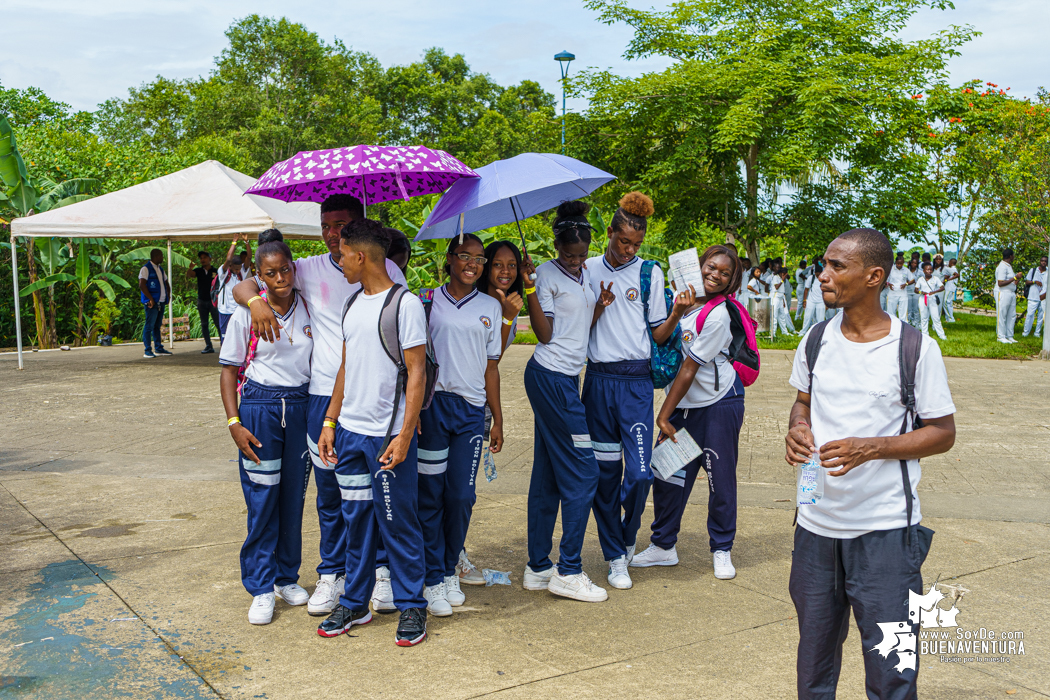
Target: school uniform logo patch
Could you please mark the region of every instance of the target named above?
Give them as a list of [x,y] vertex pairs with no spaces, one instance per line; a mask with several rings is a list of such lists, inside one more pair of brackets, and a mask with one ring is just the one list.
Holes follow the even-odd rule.
[[683,342],[687,343],[691,343],[694,339],[695,335],[693,331],[683,331],[682,338]]
[[487,330],[492,327],[492,320],[488,317],[483,315],[480,318],[480,320]]
[[639,293],[637,289],[632,287],[625,292],[625,296],[628,301],[635,301],[638,299]]
[[312,338],[312,330],[310,325],[308,324],[307,324],[302,327],[303,334],[307,337]]

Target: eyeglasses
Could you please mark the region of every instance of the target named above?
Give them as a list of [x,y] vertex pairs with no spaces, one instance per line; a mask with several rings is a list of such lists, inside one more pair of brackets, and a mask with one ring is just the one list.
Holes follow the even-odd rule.
[[488,259],[485,257],[474,257],[469,254],[465,253],[454,254],[462,261],[467,262],[473,262],[479,265],[483,265],[487,263]]

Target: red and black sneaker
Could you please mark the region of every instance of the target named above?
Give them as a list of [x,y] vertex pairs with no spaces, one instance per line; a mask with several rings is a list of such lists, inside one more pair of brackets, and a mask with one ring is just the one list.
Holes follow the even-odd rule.
[[408,608],[401,613],[396,634],[396,645],[404,647],[415,646],[426,639],[426,628],[427,612],[425,608]]
[[318,635],[328,638],[339,636],[349,631],[352,626],[368,624],[372,619],[372,614],[370,610],[354,611],[340,604],[335,609],[320,625],[317,631]]

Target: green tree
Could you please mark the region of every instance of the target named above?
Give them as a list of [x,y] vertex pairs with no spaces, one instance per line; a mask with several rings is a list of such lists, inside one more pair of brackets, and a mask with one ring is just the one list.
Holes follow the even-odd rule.
[[575,92],[592,100],[584,119],[574,120],[574,151],[653,192],[668,223],[668,241],[680,246],[700,221],[723,229],[729,242],[740,240],[756,256],[763,238],[777,231],[770,223],[780,187],[831,179],[836,161],[845,159],[862,134],[871,133],[880,115],[893,113],[906,92],[921,87],[944,72],[945,62],[974,32],[968,27],[954,27],[925,40],[906,42],[897,36],[917,9],[930,3],[918,0],[681,0],[664,12],[635,10],[624,0],[586,0],[604,23],[627,23],[635,33],[624,54],[629,60],[661,55],[675,60],[669,69],[626,80],[607,71],[585,71],[572,81]]

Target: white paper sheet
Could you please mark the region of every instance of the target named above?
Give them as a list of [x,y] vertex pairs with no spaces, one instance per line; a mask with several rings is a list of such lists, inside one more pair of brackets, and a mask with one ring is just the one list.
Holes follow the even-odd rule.
[[703,281],[696,247],[671,254],[668,259],[671,277],[674,281],[676,292],[686,291],[688,285],[692,284],[697,294],[703,295]]
[[664,480],[668,479],[695,459],[701,455],[701,449],[685,428],[677,431],[675,435],[677,442],[666,439],[654,448],[652,455],[651,466]]

